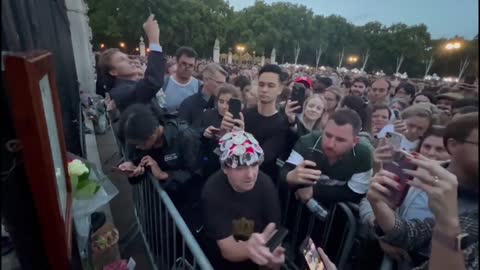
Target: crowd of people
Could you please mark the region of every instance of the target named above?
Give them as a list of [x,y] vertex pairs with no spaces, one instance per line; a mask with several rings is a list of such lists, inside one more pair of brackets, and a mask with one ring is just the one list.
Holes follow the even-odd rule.
[[[150,49],[145,66],[117,49],[106,49],[99,57],[100,75],[96,91],[104,97],[111,121],[117,125],[116,132],[127,160],[118,167],[127,173],[132,185],[144,180],[147,172],[160,181],[172,198],[186,222],[193,227],[203,226],[205,235],[200,244],[210,249],[209,258],[215,269],[258,269],[258,265],[278,270],[285,262],[286,250],[281,246],[271,250],[266,245],[280,224],[284,212],[282,191],[286,189],[294,193],[297,203],[305,204],[312,212],[330,208],[336,202],[350,202],[359,206],[359,222],[364,226],[355,269],[477,269],[478,263],[478,84],[457,83],[443,85],[436,81],[411,80],[364,74],[340,74],[332,69],[324,70],[284,67],[274,64],[244,66],[219,64],[199,59],[193,47],[180,47],[168,62],[160,44],[159,26],[151,15],[144,25]],[[321,257],[328,270],[336,268],[320,247]],[[292,98],[295,91],[304,93],[304,99]],[[235,100],[241,104],[240,112],[234,109]]]

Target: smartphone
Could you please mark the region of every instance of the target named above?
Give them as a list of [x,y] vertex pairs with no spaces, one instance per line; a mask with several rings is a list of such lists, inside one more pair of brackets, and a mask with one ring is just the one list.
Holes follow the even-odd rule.
[[303,259],[303,264],[301,269],[310,270],[324,270],[325,266],[317,249],[317,248],[314,243],[310,237],[306,237],[308,238],[302,243],[301,248],[301,253],[304,260]]
[[303,110],[303,104],[305,100],[306,96],[306,90],[304,85],[303,84],[295,83],[293,86],[292,91],[290,96],[290,100],[293,101],[297,101],[297,106],[301,106],[300,107],[295,113],[301,113]]
[[397,110],[393,110],[394,115],[396,120],[401,120],[400,112]]
[[123,170],[117,167],[111,167],[110,171],[112,172],[116,172],[121,173],[127,175],[133,172],[133,170]]
[[240,114],[242,106],[242,104],[240,100],[235,98],[231,98],[229,101],[229,111],[233,116],[234,119],[240,119]]
[[316,163],[316,165],[315,167],[311,166],[308,166],[308,168],[318,170],[320,170],[320,165],[322,162],[322,158],[324,158],[323,153],[319,150],[318,150],[311,148],[310,147],[304,155],[304,159],[307,160],[312,161]]
[[404,173],[402,169],[416,170],[417,166],[407,161],[407,156],[411,156],[409,153],[403,150],[394,151],[393,161],[388,163],[384,163],[382,167],[385,170],[393,173],[398,176],[397,182],[401,185],[400,190],[395,189],[391,189],[392,193],[392,199],[395,203],[397,207],[401,205],[407,193],[409,188],[408,181],[413,179],[413,177]]
[[401,144],[403,137],[403,135],[395,132],[386,132],[385,138],[385,142],[393,147],[394,150],[397,150],[401,148]]
[[269,248],[270,252],[273,252],[278,246],[282,244],[284,240],[288,233],[288,231],[287,229],[283,227],[279,227],[276,233],[267,241],[266,246],[267,247]]

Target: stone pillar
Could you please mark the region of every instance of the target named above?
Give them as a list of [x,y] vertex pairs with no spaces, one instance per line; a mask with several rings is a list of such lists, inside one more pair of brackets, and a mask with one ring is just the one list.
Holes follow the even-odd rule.
[[220,40],[216,39],[214,45],[213,56],[213,60],[215,63],[219,63],[220,61],[220,46],[219,41]]
[[140,37],[139,49],[140,51],[140,56],[145,56],[146,54],[145,44],[144,41],[143,37]]
[[275,48],[273,48],[271,53],[270,62],[272,64],[276,64],[276,52]]
[[228,53],[228,58],[227,62],[230,66],[232,63],[232,50],[233,49],[229,48]]
[[265,56],[263,55],[262,54],[261,61],[260,65],[263,66],[265,65]]
[[95,82],[96,78],[95,69],[95,58],[94,56],[91,42],[92,38],[92,33],[89,24],[88,11],[88,7],[84,0],[65,0],[70,29],[72,43],[76,69],[80,92],[81,90],[87,93],[94,94],[95,92]]

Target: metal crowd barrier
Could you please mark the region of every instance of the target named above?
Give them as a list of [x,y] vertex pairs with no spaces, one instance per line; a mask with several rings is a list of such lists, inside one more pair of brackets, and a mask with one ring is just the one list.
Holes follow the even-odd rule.
[[137,222],[140,226],[140,231],[146,247],[148,255],[155,270],[172,269],[183,269],[187,270],[194,269],[208,270],[213,269],[210,263],[167,193],[154,178],[148,175],[145,180],[140,183],[133,186],[134,211]]
[[[338,244],[335,254],[329,254],[330,258],[336,265],[338,269],[344,269],[351,253],[357,230],[357,220],[351,209],[355,210],[355,204],[339,202],[328,209],[329,215],[325,221],[321,221],[316,218],[305,205],[301,203],[294,197],[294,193],[288,188],[283,191],[287,194],[281,194],[282,189],[278,188],[280,197],[283,197],[282,205],[283,213],[282,222],[282,226],[286,227],[290,230],[289,237],[285,244],[287,248],[287,257],[288,265],[284,268],[289,269],[299,269],[292,261],[297,261],[299,253],[300,244],[307,235],[312,235],[312,239],[320,246],[325,247],[330,243]],[[341,228],[338,228],[338,218],[345,219],[345,223],[343,223]],[[336,234],[332,236],[332,229],[337,229],[341,229],[340,235]],[[284,162],[277,159],[277,166],[282,167]],[[335,221],[337,226],[334,228]]]

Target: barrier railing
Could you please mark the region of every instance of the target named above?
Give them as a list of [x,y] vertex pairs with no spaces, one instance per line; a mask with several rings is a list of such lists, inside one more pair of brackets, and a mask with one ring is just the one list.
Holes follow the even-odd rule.
[[175,206],[169,196],[156,180],[149,176],[142,182],[133,186],[133,198],[135,206],[134,210],[137,221],[140,226],[140,232],[146,245],[147,251],[155,270],[172,269],[194,269],[209,270],[213,269],[209,261],[202,250]]
[[[290,188],[283,189],[286,194],[279,193],[281,197],[283,195],[283,212],[282,225],[288,228],[290,232],[288,241],[285,243],[288,247],[287,254],[289,261],[297,261],[299,253],[300,244],[307,235],[311,235],[313,240],[319,245],[328,249],[327,245],[332,243],[337,245],[335,254],[330,254],[330,259],[336,264],[338,269],[344,269],[346,265],[353,246],[355,237],[357,230],[357,220],[351,209],[355,207],[359,207],[354,204],[341,202],[333,204],[328,210],[329,214],[326,220],[321,221],[314,216],[307,207],[296,199]],[[281,168],[285,162],[277,159],[277,166]],[[290,264],[286,269],[296,269],[297,266]],[[337,231],[332,234],[332,229],[341,230]],[[339,229],[338,223],[343,224]],[[278,192],[282,192],[281,187]],[[339,218],[342,221],[338,222]]]

